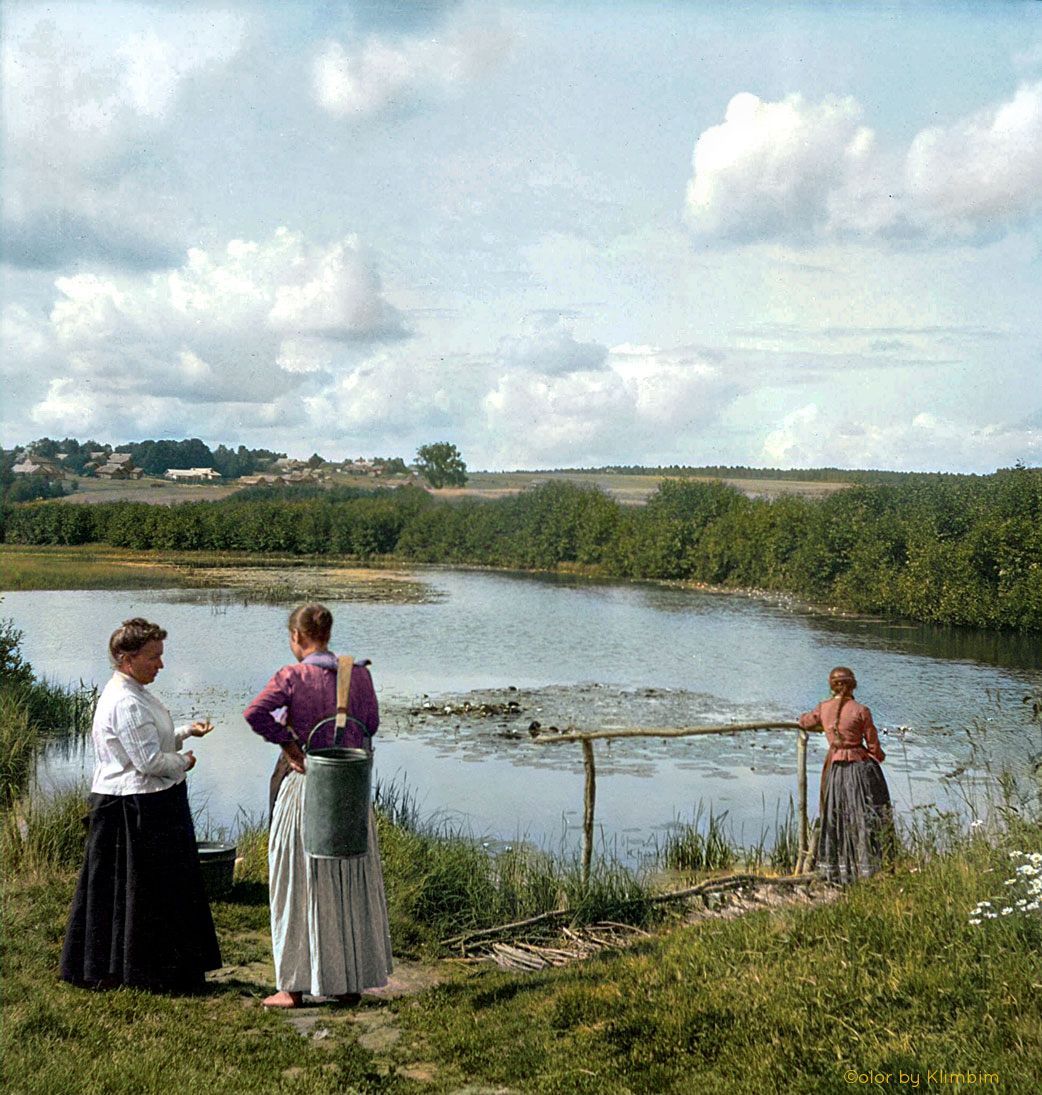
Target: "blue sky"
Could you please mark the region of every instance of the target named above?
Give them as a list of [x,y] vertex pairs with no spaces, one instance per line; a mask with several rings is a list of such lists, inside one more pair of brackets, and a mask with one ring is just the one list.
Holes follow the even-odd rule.
[[326,456],[407,455],[430,440],[455,441],[472,468],[553,467],[611,463],[874,467],[986,471],[1018,461],[1042,464],[1042,3],[451,3],[28,3],[8,0],[3,9],[3,394],[0,423],[4,444],[66,434],[117,441],[180,435]]

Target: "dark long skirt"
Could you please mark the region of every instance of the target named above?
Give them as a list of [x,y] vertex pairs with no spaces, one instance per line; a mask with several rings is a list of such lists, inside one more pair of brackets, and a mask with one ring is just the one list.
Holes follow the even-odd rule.
[[891,802],[886,781],[878,762],[870,759],[865,761],[835,762],[830,765],[826,779],[817,869],[828,882],[847,884],[876,873],[892,850],[893,828]]
[[90,824],[85,857],[72,905],[61,961],[61,979],[75,984],[93,987],[134,986],[154,992],[190,993],[203,989],[205,971],[220,968],[221,956],[203,883],[186,787],[183,782],[163,792],[119,796],[91,794]]

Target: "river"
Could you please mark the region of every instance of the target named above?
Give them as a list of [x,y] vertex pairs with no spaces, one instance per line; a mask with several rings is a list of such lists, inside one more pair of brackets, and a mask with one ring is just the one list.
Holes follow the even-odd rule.
[[[993,763],[1026,766],[1040,751],[1040,730],[1029,723],[1023,697],[1042,688],[1042,653],[1037,639],[846,618],[808,611],[788,602],[646,584],[419,568],[400,575],[401,595],[328,599],[336,620],[332,648],[370,659],[383,713],[376,754],[376,779],[405,786],[423,815],[496,845],[522,839],[556,850],[575,848],[582,807],[582,760],[578,745],[536,745],[527,731],[531,722],[560,727],[661,726],[792,718],[825,696],[827,672],[835,663],[853,666],[860,682],[858,698],[872,708],[888,757],[885,769],[901,814],[962,801],[948,776],[967,763],[970,733],[986,742]],[[152,687],[180,722],[207,714],[218,728],[193,746],[200,761],[188,779],[198,826],[214,831],[263,814],[275,749],[253,735],[240,714],[274,669],[289,661],[283,605],[247,604],[234,592],[154,591],[6,592],[0,611],[24,631],[23,652],[37,672],[61,683],[107,680],[106,637],[123,618],[143,614],[169,630],[164,669]],[[673,824],[711,810],[726,817],[736,839],[755,844],[796,794],[794,734],[782,731],[708,738],[597,743],[600,848],[632,862],[656,845]],[[93,763],[88,746],[50,749],[38,778],[44,788],[85,777]],[[518,705],[506,714],[460,714],[455,710],[464,702]],[[820,737],[811,736],[812,795],[824,750]]]

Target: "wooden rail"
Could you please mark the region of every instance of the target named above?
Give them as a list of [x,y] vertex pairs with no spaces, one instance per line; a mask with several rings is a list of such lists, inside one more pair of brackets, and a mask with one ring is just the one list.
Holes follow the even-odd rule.
[[810,868],[812,855],[807,797],[807,750],[808,732],[797,723],[774,721],[673,728],[624,728],[583,732],[541,733],[533,738],[536,745],[552,745],[577,742],[582,744],[585,777],[584,794],[582,864],[583,884],[588,885],[592,859],[596,781],[593,741],[642,737],[656,737],[667,738],[730,734],[742,732],[768,730],[798,730],[797,745],[799,834],[800,847],[797,869],[798,874]]

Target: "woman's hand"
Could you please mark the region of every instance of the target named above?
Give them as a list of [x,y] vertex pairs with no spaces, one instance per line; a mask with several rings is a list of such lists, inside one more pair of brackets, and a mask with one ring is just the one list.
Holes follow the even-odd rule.
[[202,738],[215,728],[208,718],[202,721],[196,721],[192,723],[188,733],[189,736]]
[[187,762],[185,769],[186,772],[191,770],[197,763],[195,755],[192,751],[186,751],[183,755]]
[[305,772],[305,755],[297,741],[282,743],[281,747],[286,757],[291,769],[295,772],[302,774]]

